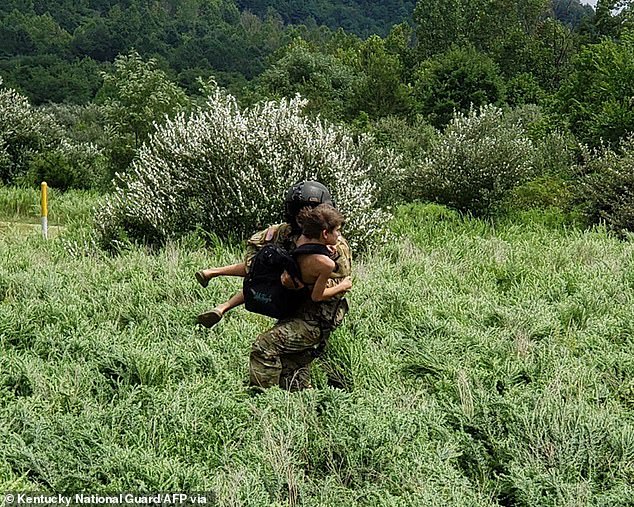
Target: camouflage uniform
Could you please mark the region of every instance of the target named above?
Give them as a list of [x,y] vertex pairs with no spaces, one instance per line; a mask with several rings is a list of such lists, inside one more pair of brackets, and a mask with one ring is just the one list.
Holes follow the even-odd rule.
[[[293,317],[279,321],[269,330],[259,335],[253,344],[250,356],[250,383],[255,386],[270,387],[277,385],[286,390],[300,390],[310,386],[310,363],[323,352],[329,335],[342,321],[348,309],[347,302],[341,293],[334,298],[321,302],[314,302],[308,299]],[[273,242],[289,250],[294,249],[298,235],[293,235],[289,224],[282,224],[260,232],[251,237],[247,244],[246,264],[248,269],[251,259],[263,244]],[[338,284],[344,278],[351,275],[351,251],[346,241],[342,236],[336,246],[338,257],[336,271],[332,274],[327,286],[331,287]]]

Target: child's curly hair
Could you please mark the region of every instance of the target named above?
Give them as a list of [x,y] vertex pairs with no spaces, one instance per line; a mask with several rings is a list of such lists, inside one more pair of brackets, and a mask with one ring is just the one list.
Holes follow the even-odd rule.
[[302,229],[302,234],[308,238],[313,239],[317,239],[321,237],[322,231],[326,230],[330,232],[344,223],[344,216],[335,208],[329,204],[321,204],[313,208],[309,207],[302,208],[297,216],[297,221]]

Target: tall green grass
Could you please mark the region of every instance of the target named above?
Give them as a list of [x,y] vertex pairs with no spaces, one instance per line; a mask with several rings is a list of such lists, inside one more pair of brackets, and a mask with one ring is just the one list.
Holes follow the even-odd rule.
[[[62,192],[54,188],[48,188],[49,222],[54,225],[62,225],[76,221],[85,222],[91,218],[93,208],[98,206],[103,197],[97,192],[74,190]],[[41,189],[9,187],[0,185],[0,221],[17,221],[31,223],[39,223],[41,214]]]
[[237,309],[210,331],[194,326],[195,315],[239,289],[238,279],[214,280],[206,290],[199,287],[191,275],[202,266],[233,262],[241,257],[241,245],[222,245],[203,250],[193,239],[152,254],[138,247],[113,258],[86,246],[87,229],[70,228],[48,243],[36,234],[0,237],[0,490],[46,490],[61,492],[168,491],[214,491],[220,505],[392,506],[495,506],[632,505],[634,476],[634,327],[631,312],[634,295],[633,243],[614,239],[602,229],[582,231],[538,220],[493,223],[462,218],[444,208],[418,205],[400,208],[391,226],[396,239],[356,263],[350,315],[331,339],[327,355],[313,367],[313,390],[291,395],[276,388],[255,397],[245,386],[248,355],[253,338],[271,324],[271,320]]

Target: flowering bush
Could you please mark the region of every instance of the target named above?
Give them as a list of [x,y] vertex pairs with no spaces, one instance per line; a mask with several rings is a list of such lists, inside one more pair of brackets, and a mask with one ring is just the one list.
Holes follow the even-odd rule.
[[580,169],[580,178],[577,190],[582,203],[582,209],[588,221],[592,223],[604,222],[610,229],[620,232],[634,231],[634,136],[630,137],[622,142],[619,152],[607,147],[590,153],[587,149],[584,154],[585,162]]
[[389,214],[375,207],[375,185],[370,178],[372,168],[362,155],[363,151],[346,131],[319,119],[310,119],[301,115],[305,101],[300,98],[263,103],[241,111],[233,97],[214,90],[205,105],[189,117],[184,112],[160,126],[140,151],[129,173],[118,175],[115,191],[98,217],[102,242],[111,246],[124,239],[154,243],[159,243],[199,228],[220,236],[244,236],[281,219],[284,195],[289,186],[303,179],[316,179],[329,187],[338,206],[346,217],[346,234],[353,248],[360,248],[382,236]]
[[479,215],[491,213],[505,200],[510,190],[534,176],[535,147],[528,136],[520,118],[505,117],[501,109],[489,105],[465,114],[457,113],[414,174],[417,197],[428,199]]
[[103,183],[105,172],[102,151],[92,143],[68,140],[65,131],[52,114],[42,109],[35,108],[29,103],[28,99],[12,89],[0,88],[0,183],[36,184],[45,179],[51,186],[62,189],[73,188],[86,188]]
[[45,147],[47,141],[44,135],[46,125],[50,123],[51,119],[48,115],[42,114],[32,107],[27,98],[21,95],[11,88],[0,88],[0,182],[8,183],[14,181],[16,177],[25,173],[33,156]]

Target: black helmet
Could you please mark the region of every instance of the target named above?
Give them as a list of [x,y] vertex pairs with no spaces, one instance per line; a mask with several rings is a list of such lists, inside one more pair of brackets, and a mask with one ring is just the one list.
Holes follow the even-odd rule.
[[302,181],[292,186],[287,192],[285,199],[285,214],[284,218],[286,222],[297,228],[296,217],[300,210],[307,206],[315,207],[320,204],[328,204],[335,206],[330,192],[326,186],[316,181]]

